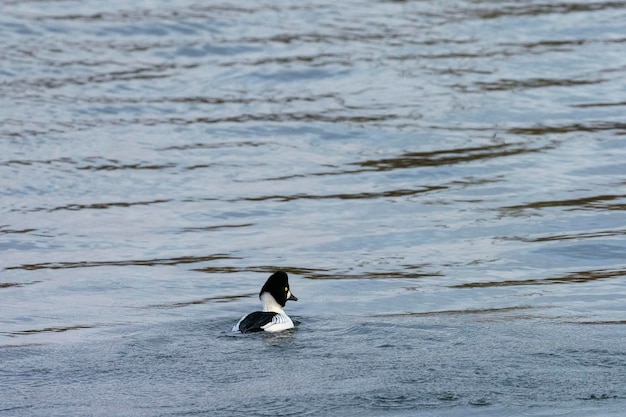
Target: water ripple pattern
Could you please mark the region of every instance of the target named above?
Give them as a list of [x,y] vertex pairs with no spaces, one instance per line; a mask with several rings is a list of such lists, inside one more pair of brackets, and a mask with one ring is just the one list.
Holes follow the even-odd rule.
[[[0,10],[0,416],[98,415],[177,416],[351,415],[382,416],[621,415],[626,404],[626,118],[626,1],[388,1],[384,0],[238,1],[79,2],[71,0],[1,1]],[[286,305],[297,329],[280,335],[234,336],[228,331],[240,316],[259,307],[256,296],[263,281],[277,269],[285,270],[300,301]]]

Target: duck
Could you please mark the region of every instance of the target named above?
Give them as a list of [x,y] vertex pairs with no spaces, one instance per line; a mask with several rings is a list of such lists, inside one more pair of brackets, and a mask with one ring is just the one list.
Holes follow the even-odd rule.
[[240,333],[263,332],[274,333],[294,328],[294,324],[291,318],[284,312],[283,308],[287,301],[298,301],[298,298],[291,293],[287,273],[283,271],[277,271],[270,276],[260,290],[259,297],[263,305],[263,310],[250,313],[241,318],[233,327],[231,331]]

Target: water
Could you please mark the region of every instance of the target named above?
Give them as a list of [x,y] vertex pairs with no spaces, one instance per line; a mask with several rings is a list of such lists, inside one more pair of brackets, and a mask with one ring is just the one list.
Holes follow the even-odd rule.
[[[92,415],[167,416],[174,415],[603,416],[622,415],[626,400],[626,248],[625,43],[626,2],[365,1],[263,2],[86,2],[79,1],[2,1],[0,23],[0,416]],[[279,268],[288,271],[296,301],[286,305],[297,329],[278,335],[232,335],[229,329],[243,314],[259,307],[257,292],[268,275]]]

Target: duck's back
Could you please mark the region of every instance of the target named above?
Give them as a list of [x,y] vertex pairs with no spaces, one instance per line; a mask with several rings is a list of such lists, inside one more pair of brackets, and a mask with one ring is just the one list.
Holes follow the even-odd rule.
[[273,332],[289,329],[294,327],[291,319],[287,315],[275,312],[256,311],[256,312],[251,313],[244,317],[233,327],[233,331],[237,331],[244,333],[264,331]]

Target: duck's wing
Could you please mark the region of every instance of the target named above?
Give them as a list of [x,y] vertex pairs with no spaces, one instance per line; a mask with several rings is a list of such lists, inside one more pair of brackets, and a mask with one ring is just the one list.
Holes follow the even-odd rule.
[[234,326],[233,330],[243,333],[263,331],[266,330],[262,327],[272,322],[275,316],[280,314],[273,312],[268,312],[256,311],[245,316]]
[[285,314],[276,314],[269,323],[263,326],[263,330],[267,332],[279,332],[285,330],[290,329],[294,327],[293,321]]

